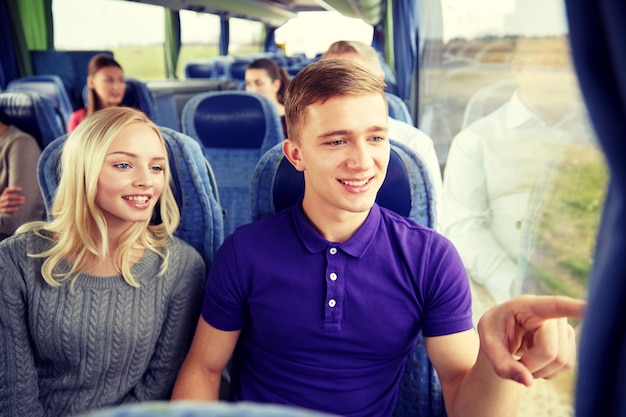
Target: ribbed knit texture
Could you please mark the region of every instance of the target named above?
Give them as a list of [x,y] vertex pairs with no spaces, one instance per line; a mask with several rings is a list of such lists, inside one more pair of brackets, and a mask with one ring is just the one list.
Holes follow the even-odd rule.
[[99,277],[84,274],[78,277],[72,292],[68,281],[60,287],[52,287],[43,280],[40,271],[43,260],[26,257],[25,253],[40,253],[48,243],[32,233],[10,237],[0,244],[0,415],[8,417],[69,416],[89,410],[131,402],[168,399],[179,369],[189,347],[198,320],[205,276],[204,264],[200,255],[191,247],[179,239],[172,240],[169,268],[163,276],[156,276],[162,260],[149,250],[131,270],[141,284],[140,288],[129,287],[121,276]]

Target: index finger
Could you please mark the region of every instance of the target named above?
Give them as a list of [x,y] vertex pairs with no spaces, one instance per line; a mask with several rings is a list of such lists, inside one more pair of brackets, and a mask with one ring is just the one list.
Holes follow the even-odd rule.
[[22,188],[19,186],[8,186],[10,187],[6,187],[3,192],[10,193],[18,193],[22,192]]
[[527,310],[534,315],[542,317],[546,319],[563,317],[576,318],[581,318],[584,313],[586,305],[586,301],[564,296],[532,296],[528,295],[519,297],[516,301],[519,302],[523,310]]

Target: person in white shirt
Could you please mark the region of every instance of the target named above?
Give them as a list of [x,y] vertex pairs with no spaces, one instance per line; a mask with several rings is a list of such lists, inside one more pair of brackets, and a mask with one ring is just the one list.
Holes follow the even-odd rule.
[[448,155],[444,178],[440,224],[442,231],[457,247],[479,298],[483,298],[484,309],[521,294],[524,269],[522,259],[529,254],[525,249],[540,210],[552,178],[558,170],[558,164],[566,146],[576,143],[589,143],[593,135],[578,97],[575,76],[567,70],[568,52],[565,45],[555,41],[552,45],[544,44],[538,51],[532,42],[519,42],[511,65],[519,86],[509,101],[493,112],[471,124],[454,138]]

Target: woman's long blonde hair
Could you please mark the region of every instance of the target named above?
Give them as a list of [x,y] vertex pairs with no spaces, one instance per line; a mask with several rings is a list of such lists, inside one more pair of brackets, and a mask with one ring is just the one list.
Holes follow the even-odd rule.
[[[140,111],[124,107],[112,107],[97,112],[86,118],[68,138],[62,150],[60,180],[51,210],[51,220],[47,222],[40,221],[28,223],[19,228],[17,233],[33,230],[39,235],[53,242],[49,249],[41,253],[28,255],[34,257],[46,258],[42,266],[42,276],[49,285],[58,286],[65,279],[74,280],[79,274],[86,271],[97,259],[112,256],[116,269],[121,272],[126,282],[133,287],[140,286],[131,273],[131,255],[134,248],[153,251],[164,260],[160,273],[168,267],[169,256],[168,241],[179,224],[180,214],[172,189],[172,182],[165,141],[158,128]],[[122,129],[133,123],[144,123],[158,135],[166,156],[164,167],[165,183],[169,185],[164,187],[158,206],[161,222],[152,226],[149,221],[134,224],[120,236],[118,246],[114,253],[110,253],[106,220],[96,202],[97,184],[107,150]],[[69,268],[60,267],[63,261],[68,261]]]

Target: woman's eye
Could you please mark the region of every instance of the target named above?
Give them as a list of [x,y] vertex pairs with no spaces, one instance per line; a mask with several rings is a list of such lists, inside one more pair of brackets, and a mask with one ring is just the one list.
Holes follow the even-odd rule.
[[130,168],[130,164],[126,163],[117,163],[119,164],[115,164],[114,166],[120,169],[126,169]]
[[164,168],[162,166],[158,165],[157,166],[153,166],[150,168],[154,171],[159,172],[163,171]]

